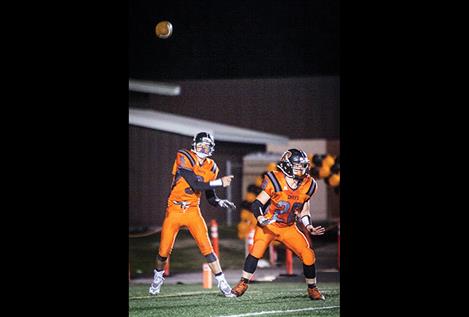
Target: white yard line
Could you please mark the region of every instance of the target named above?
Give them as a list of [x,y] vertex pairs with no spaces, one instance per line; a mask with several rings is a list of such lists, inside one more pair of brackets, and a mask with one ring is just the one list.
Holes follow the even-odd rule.
[[325,307],[311,307],[299,309],[287,310],[282,310],[266,311],[247,313],[243,314],[231,315],[225,315],[215,316],[218,317],[236,317],[253,316],[271,314],[276,314],[283,313],[281,314],[290,313],[304,311],[320,310],[327,309],[332,309],[341,307],[339,306],[327,306]]

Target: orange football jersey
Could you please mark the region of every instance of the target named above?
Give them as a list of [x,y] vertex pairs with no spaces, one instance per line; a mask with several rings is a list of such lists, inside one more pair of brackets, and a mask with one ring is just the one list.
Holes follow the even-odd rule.
[[268,218],[276,217],[278,224],[290,225],[294,223],[297,215],[302,211],[304,205],[317,190],[317,182],[309,174],[303,179],[296,189],[292,189],[287,182],[284,173],[277,171],[272,171],[267,173],[261,186],[264,191],[271,197],[270,204],[265,212],[265,217]]
[[193,171],[199,180],[204,182],[208,182],[216,179],[218,174],[219,170],[215,162],[207,157],[202,165],[199,164],[196,154],[189,150],[178,150],[172,171],[173,179],[171,187],[171,191],[168,199],[168,203],[175,201],[182,202],[187,202],[191,205],[198,205],[200,201],[201,192],[194,192],[185,179],[178,173],[179,169],[184,169]]

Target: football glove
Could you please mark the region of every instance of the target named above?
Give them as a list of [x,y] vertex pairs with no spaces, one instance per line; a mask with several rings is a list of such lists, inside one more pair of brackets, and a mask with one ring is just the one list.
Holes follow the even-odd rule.
[[232,202],[228,200],[224,199],[220,199],[219,201],[218,199],[218,203],[220,207],[225,208],[229,208],[233,209],[236,208],[235,204]]
[[258,223],[262,226],[265,226],[273,223],[276,222],[277,218],[277,215],[275,215],[271,218],[269,219],[261,215],[257,219]]

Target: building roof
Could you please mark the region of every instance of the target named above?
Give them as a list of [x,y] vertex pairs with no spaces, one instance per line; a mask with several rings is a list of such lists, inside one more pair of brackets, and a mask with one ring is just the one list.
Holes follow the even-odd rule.
[[196,133],[203,131],[212,133],[216,141],[220,141],[255,144],[284,144],[288,143],[288,137],[281,135],[266,133],[248,129],[213,122],[152,110],[129,108],[129,124],[142,127],[169,132],[193,137]]

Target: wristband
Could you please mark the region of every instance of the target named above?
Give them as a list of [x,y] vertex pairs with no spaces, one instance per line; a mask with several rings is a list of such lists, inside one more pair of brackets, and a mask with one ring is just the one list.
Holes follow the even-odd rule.
[[223,184],[221,178],[220,179],[214,180],[209,182],[209,185],[212,186],[222,186]]
[[306,215],[301,218],[302,223],[306,226],[311,225],[310,216],[308,215]]

